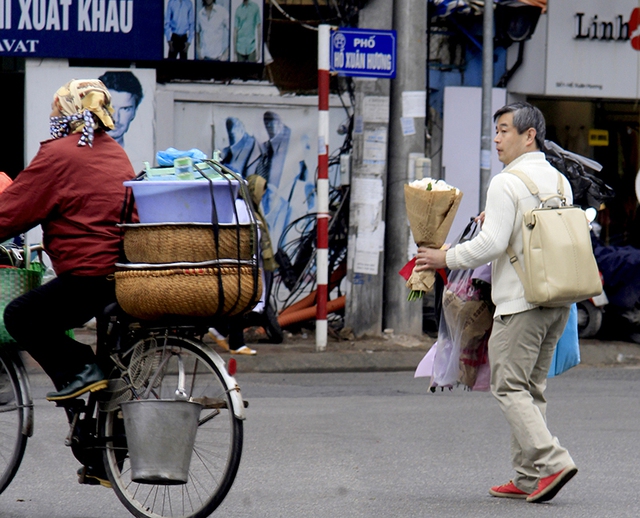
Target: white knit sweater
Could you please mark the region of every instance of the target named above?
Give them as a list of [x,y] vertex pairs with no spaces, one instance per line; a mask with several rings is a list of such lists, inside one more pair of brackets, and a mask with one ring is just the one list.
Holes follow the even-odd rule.
[[[474,268],[487,263],[492,262],[492,298],[496,307],[495,316],[512,314],[528,310],[535,307],[524,299],[524,288],[506,253],[507,247],[510,243],[518,257],[520,263],[524,269],[522,233],[522,214],[540,204],[538,199],[531,195],[524,183],[516,176],[504,171],[515,170],[523,172],[535,182],[542,197],[557,193],[557,170],[546,161],[544,153],[536,151],[523,154],[505,167],[503,171],[491,180],[487,193],[485,219],[480,232],[473,240],[454,246],[446,252],[447,267],[453,270]],[[568,205],[573,202],[571,187],[567,179],[563,177],[565,193]]]

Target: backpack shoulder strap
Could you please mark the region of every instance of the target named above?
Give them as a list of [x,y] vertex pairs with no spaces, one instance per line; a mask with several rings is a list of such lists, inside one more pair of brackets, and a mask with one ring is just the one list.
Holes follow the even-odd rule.
[[517,170],[504,171],[518,177],[526,186],[532,195],[538,198],[541,203],[545,203],[547,201],[552,198],[556,198],[559,196],[562,200],[566,200],[564,193],[563,175],[557,170],[557,191],[558,195],[553,195],[546,197],[542,199],[539,194],[539,190],[536,184],[526,175],[522,172]]
[[[504,171],[511,174],[512,174],[518,177],[526,186],[532,195],[539,197],[539,190],[536,184],[526,175],[522,172],[517,170]],[[561,185],[561,178],[558,179]]]
[[563,176],[558,170],[557,175],[558,184],[557,189],[559,194],[564,198],[564,189]]
[[[519,262],[516,254],[513,248],[509,245],[506,250],[509,259],[522,283],[525,287],[527,284],[524,272]],[[520,171],[504,171],[513,174],[522,180],[532,194],[540,199],[539,195],[539,191],[535,183],[530,178]],[[564,199],[564,187],[562,174],[559,171],[557,179],[558,181],[557,187],[559,195]]]
[[[539,194],[539,190],[536,184],[526,175],[522,171],[512,170],[510,171],[504,171],[518,177],[526,186],[532,195],[540,199]],[[524,286],[526,283],[526,278],[523,270],[518,260],[515,250],[509,245],[506,250],[509,259],[522,283]],[[561,178],[559,178],[559,182],[562,182]]]
[[516,253],[513,248],[509,245],[506,250],[508,257],[509,255],[510,262],[514,268],[523,285],[526,285],[526,278],[523,270],[518,260]]

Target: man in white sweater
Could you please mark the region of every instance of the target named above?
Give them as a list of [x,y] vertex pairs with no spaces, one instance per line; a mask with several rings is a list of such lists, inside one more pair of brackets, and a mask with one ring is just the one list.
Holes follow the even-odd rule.
[[[496,126],[495,142],[499,159],[505,166],[502,173],[495,176],[489,185],[481,232],[472,240],[455,246],[446,251],[420,247],[417,256],[417,270],[446,268],[453,270],[474,268],[492,262],[492,298],[496,308],[489,346],[492,393],[498,401],[511,429],[511,456],[515,475],[510,482],[490,489],[489,493],[495,497],[520,498],[532,502],[549,501],[578,471],[569,453],[549,431],[546,424],[544,390],[555,347],[567,323],[570,307],[549,308],[535,306],[525,301],[524,288],[506,253],[509,244],[515,250],[520,264],[524,264],[522,233],[522,214],[540,204],[520,179],[505,171],[515,170],[523,172],[538,186],[541,198],[557,192],[557,170],[546,161],[544,153],[545,123],[542,113],[530,104],[519,102],[500,108],[494,115]],[[572,202],[570,183],[564,177],[564,188],[568,203]]]

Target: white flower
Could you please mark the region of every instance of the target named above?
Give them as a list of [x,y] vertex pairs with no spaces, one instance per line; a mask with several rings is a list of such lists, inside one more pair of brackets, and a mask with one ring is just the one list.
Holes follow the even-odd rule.
[[420,189],[431,191],[444,191],[453,190],[458,191],[458,189],[446,183],[444,180],[428,178],[424,178],[412,181],[409,186]]

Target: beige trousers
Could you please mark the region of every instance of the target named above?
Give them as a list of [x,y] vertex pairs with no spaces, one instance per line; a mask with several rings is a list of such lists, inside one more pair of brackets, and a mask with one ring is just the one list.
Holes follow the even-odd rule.
[[544,395],[548,373],[558,339],[563,332],[569,316],[569,307],[564,308],[538,308],[511,315],[505,315],[495,318],[489,344],[489,357],[491,368],[491,388],[511,429],[511,448],[512,464],[516,472],[513,482],[520,489],[529,493],[535,490],[539,479],[558,472],[573,462],[567,450],[560,446],[558,439],[550,434],[546,424],[546,401]]

